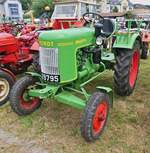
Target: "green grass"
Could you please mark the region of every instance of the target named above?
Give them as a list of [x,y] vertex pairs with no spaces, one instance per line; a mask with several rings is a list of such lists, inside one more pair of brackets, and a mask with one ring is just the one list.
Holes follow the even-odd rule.
[[[50,153],[101,153],[99,152],[108,153],[148,153],[150,149],[150,58],[147,60],[141,60],[141,64],[140,71],[136,87],[134,93],[129,97],[123,98],[114,94],[114,107],[111,111],[108,124],[103,134],[100,139],[94,143],[89,144],[84,141],[80,134],[80,120],[82,113],[81,111],[67,106],[46,100],[43,103],[40,109],[31,115],[26,117],[19,117],[13,112],[8,104],[0,108],[0,128],[1,128],[14,134],[20,138],[34,140],[40,145],[49,150]],[[113,72],[109,71],[104,73],[101,77],[91,83],[87,86],[87,90],[94,91],[96,85],[102,85],[110,87],[113,87],[113,82],[112,78]]]

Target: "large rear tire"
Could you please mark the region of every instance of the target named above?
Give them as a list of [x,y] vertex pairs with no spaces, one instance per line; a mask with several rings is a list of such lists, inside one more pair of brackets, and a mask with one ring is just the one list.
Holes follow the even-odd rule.
[[37,109],[40,107],[41,103],[40,99],[37,97],[29,97],[27,94],[27,90],[32,87],[35,83],[36,81],[33,77],[29,76],[26,76],[22,78],[16,82],[12,88],[10,95],[10,102],[11,106],[14,111],[15,112],[19,115],[23,116],[24,115],[28,115],[32,113]]
[[83,114],[81,121],[81,134],[87,142],[91,142],[94,141],[99,138],[103,131],[106,125],[109,113],[109,109],[110,103],[109,96],[107,94],[99,92],[95,92],[90,98],[89,101],[86,106],[84,111]]
[[12,76],[8,73],[1,70],[0,71],[0,106],[4,105],[9,99],[9,96],[11,88],[13,85],[15,81]]
[[140,59],[140,50],[138,41],[136,41],[134,46],[132,50],[126,49],[121,49],[117,50],[116,57],[116,64],[114,70],[115,68],[114,77],[114,85],[116,93],[120,95],[121,96],[129,96],[133,91],[135,87],[137,79],[139,69]]

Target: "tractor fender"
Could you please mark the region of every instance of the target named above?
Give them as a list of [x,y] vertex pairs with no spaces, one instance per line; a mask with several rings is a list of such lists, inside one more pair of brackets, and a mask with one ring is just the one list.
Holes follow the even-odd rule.
[[132,49],[136,40],[139,40],[141,44],[142,40],[141,42],[141,38],[139,34],[140,33],[129,33],[125,34],[127,33],[122,34],[120,33],[121,34],[116,34],[116,38],[114,43],[113,46],[114,49],[119,48],[121,48]]
[[16,78],[16,77],[13,72],[12,72],[8,69],[7,69],[0,67],[0,71],[3,71],[7,73],[12,77],[15,82]]
[[102,86],[98,86],[95,88],[103,93],[107,93],[109,95],[110,101],[110,103],[111,101],[110,106],[113,107],[113,92],[111,88]]

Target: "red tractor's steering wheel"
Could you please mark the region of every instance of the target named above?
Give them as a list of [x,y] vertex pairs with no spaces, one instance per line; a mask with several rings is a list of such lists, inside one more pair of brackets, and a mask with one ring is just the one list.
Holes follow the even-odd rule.
[[104,22],[104,17],[103,17],[99,14],[97,13],[90,12],[83,14],[83,18],[86,22],[87,23],[92,23],[97,21],[101,23],[102,25]]

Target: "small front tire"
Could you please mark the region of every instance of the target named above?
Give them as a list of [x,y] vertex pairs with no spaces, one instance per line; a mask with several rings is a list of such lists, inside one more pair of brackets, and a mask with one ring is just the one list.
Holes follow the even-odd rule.
[[99,92],[95,92],[90,98],[83,113],[83,115],[81,121],[81,134],[87,142],[91,142],[94,141],[99,138],[103,131],[106,125],[109,113],[110,102],[109,97],[107,94]]
[[12,88],[10,95],[10,103],[12,108],[17,114],[22,116],[31,114],[32,113],[37,109],[40,107],[41,103],[40,99],[37,97],[31,97],[25,98],[26,95],[27,97],[27,90],[32,87],[35,83],[36,81],[33,77],[29,76],[26,76],[22,78],[16,82]]

